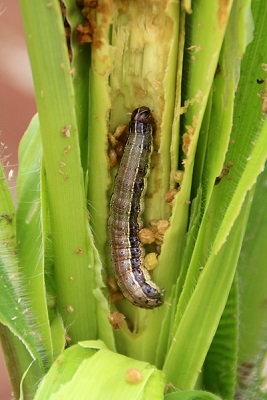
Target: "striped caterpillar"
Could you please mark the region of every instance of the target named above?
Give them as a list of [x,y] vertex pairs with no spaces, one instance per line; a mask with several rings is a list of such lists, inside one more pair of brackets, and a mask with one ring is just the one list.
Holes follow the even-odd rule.
[[139,239],[138,234],[142,225],[140,219],[143,209],[143,199],[146,189],[146,182],[149,171],[149,166],[153,142],[153,131],[155,124],[151,111],[148,107],[143,106],[133,111],[129,125],[129,135],[120,164],[118,172],[115,180],[114,189],[110,204],[109,231],[112,259],[117,280],[120,287],[125,297],[133,304],[142,308],[152,309],[161,305],[163,301],[163,294],[155,283],[152,281],[148,272],[143,265],[143,249]]

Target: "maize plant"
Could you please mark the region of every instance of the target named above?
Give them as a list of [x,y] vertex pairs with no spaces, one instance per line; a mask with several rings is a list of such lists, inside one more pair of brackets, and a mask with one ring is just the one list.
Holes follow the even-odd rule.
[[[267,399],[266,348],[266,297],[267,265],[266,248],[267,230],[265,161],[267,156],[267,4],[265,0],[147,0],[143,1],[103,0],[20,0],[21,9],[34,83],[38,114],[34,116],[20,143],[17,185],[17,207],[13,203],[2,168],[1,172],[0,209],[0,335],[15,399],[187,399]],[[137,134],[153,133],[153,143],[138,145]],[[144,109],[149,119],[141,119]]]

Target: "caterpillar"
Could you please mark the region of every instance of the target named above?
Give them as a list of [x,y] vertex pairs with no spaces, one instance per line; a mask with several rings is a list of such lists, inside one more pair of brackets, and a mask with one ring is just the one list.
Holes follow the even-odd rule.
[[143,265],[144,263],[143,255],[144,251],[138,236],[138,233],[142,227],[141,216],[143,210],[144,204],[143,200],[146,189],[146,185],[151,155],[153,148],[153,133],[155,126],[154,119],[150,110],[148,107],[142,106],[133,111],[129,125],[129,135],[115,180],[114,189],[110,204],[110,212],[108,225],[112,260],[117,281],[120,288],[125,297],[134,305],[143,308],[152,309],[161,305],[163,301],[163,293],[151,279],[149,273]]

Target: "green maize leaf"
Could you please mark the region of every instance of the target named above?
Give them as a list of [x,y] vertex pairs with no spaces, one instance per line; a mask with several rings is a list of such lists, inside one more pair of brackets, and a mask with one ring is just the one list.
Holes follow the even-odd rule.
[[227,302],[214,338],[208,352],[203,369],[203,387],[208,390],[221,396],[225,400],[233,400],[236,386],[237,353],[238,316],[237,297],[237,282],[234,280]]
[[[232,136],[232,144],[230,144],[227,160],[233,162],[233,169],[236,165],[237,172],[230,171],[230,178],[233,182],[232,188],[240,178],[240,173],[244,166],[244,157],[249,161],[251,156],[256,160],[260,158],[259,154],[252,151],[251,146],[253,146],[262,125],[261,118],[261,104],[256,76],[260,76],[263,67],[261,63],[263,59],[258,55],[266,53],[266,46],[262,48],[262,42],[260,38],[266,34],[265,16],[266,8],[262,8],[258,2],[252,9],[255,22],[255,32],[254,41],[249,45],[242,64],[241,79],[236,99],[236,111],[234,115],[234,124]],[[203,232],[208,239],[207,232],[209,236],[213,229],[218,227],[218,217],[219,213],[218,202],[222,202],[221,214],[223,218],[229,197],[228,193],[234,193],[230,186],[225,184],[229,178],[224,178],[223,186],[214,199],[214,209],[212,213],[208,212],[207,216],[213,226],[203,226]],[[246,13],[246,20],[250,27],[249,33],[253,26],[248,13]],[[203,253],[203,246],[205,249],[205,243],[199,241],[199,254]],[[244,183],[247,184],[249,177],[245,170],[244,179]],[[251,113],[245,113],[246,106],[247,108],[254,111]],[[197,260],[196,269],[199,269],[199,257]],[[262,150],[266,150],[266,144],[262,144]],[[234,161],[233,155],[235,155],[237,162]],[[210,182],[214,181],[214,175]],[[225,196],[225,201],[221,201]],[[192,293],[190,288],[188,293]],[[255,60],[252,64],[251,59]],[[211,245],[206,244],[207,248]],[[238,199],[239,194],[235,197]],[[261,49],[259,53],[259,45]],[[266,155],[262,160],[266,159]]]
[[22,377],[27,368],[31,365],[31,376],[27,376],[22,388],[33,395],[35,382],[43,376],[45,368],[44,364],[46,361],[45,349],[39,335],[34,312],[33,302],[31,301],[22,270],[19,265],[19,261],[17,256],[16,235],[15,225],[16,225],[14,208],[6,180],[1,165],[0,176],[0,183],[1,187],[0,194],[0,222],[1,226],[0,233],[0,320],[0,339],[3,347],[6,363],[9,371],[12,384],[12,388],[15,395],[19,396],[19,384]]
[[43,348],[37,333],[34,318],[32,314],[32,304],[28,297],[28,293],[23,278],[23,274],[19,267],[16,244],[15,217],[14,209],[11,197],[3,171],[1,166],[0,173],[0,183],[1,187],[0,194],[0,225],[1,223],[0,235],[0,322],[9,328],[11,332],[21,340],[31,355],[32,358],[38,360],[40,367],[42,364],[39,352]]
[[61,316],[57,314],[57,315],[54,316],[50,326],[51,330],[51,335],[53,347],[53,357],[54,359],[58,357],[64,349],[66,345],[65,330],[63,322]]
[[101,342],[93,342],[87,341],[78,344],[63,352],[39,385],[35,398],[35,400],[47,398],[54,399],[61,397],[67,400],[75,398],[84,399],[123,399],[162,399],[164,386],[164,374],[152,366],[147,363],[130,359],[126,357],[112,352],[105,348]]
[[173,172],[177,170],[178,163],[179,157],[180,133],[180,118],[181,94],[181,88],[183,65],[184,54],[185,32],[185,22],[186,14],[185,10],[182,5],[180,8],[179,30],[178,41],[178,50],[177,54],[178,60],[177,68],[176,87],[175,102],[173,119],[172,130],[172,136],[170,150],[171,167],[170,182],[170,188],[175,187],[175,183],[174,176]]
[[[191,224],[183,261],[183,274],[179,277],[180,282],[177,288],[176,296],[178,299],[183,283],[183,276],[187,272],[188,265],[196,243],[196,238],[198,248],[203,252],[203,244],[201,236],[197,237],[197,233],[203,216],[203,211],[210,198],[210,193],[213,189],[216,176],[220,174],[228,144],[232,121],[232,108],[238,76],[238,67],[244,48],[244,40],[235,41],[233,39],[238,37],[236,30],[238,29],[241,37],[245,35],[244,23],[247,21],[247,5],[243,5],[243,10],[236,1],[233,7],[222,50],[219,60],[220,71],[215,76],[213,87],[214,93],[211,93],[207,108],[202,125],[197,149],[193,179],[193,190],[192,195],[198,193],[197,197],[194,201],[191,213]],[[200,270],[200,257],[196,258],[195,270],[189,270],[189,274],[187,274],[186,288],[183,293],[177,313],[179,317],[176,322],[178,324],[181,317],[181,308],[187,292],[188,300],[192,294],[192,288],[195,284],[198,278]],[[228,365],[229,370],[233,374],[232,381],[235,373],[235,364],[231,367]],[[226,386],[225,390],[233,391],[233,382],[232,385]],[[241,12],[238,27],[236,23],[237,19],[236,14]],[[208,240],[210,230],[209,229],[204,229]],[[215,218],[210,221],[216,225]],[[233,354],[233,362],[235,363],[235,355]],[[202,180],[202,186],[198,187]],[[234,343],[236,340],[233,335]]]
[[[196,5],[196,9],[194,13],[186,18],[195,29],[191,32],[191,36],[189,46],[196,43],[201,50],[197,52],[186,75],[188,86],[186,94],[189,105],[185,115],[186,120],[185,125],[192,128],[193,132],[185,164],[185,171],[181,189],[175,197],[175,203],[172,216],[170,221],[171,225],[165,234],[158,265],[154,275],[155,279],[166,291],[166,303],[158,312],[151,315],[151,321],[146,332],[147,337],[145,340],[156,343],[158,343],[158,332],[155,328],[155,322],[164,318],[165,309],[169,307],[175,307],[177,301],[168,296],[173,292],[172,288],[175,283],[181,267],[183,254],[185,246],[186,233],[188,221],[189,203],[194,162],[193,162],[198,140],[198,136],[203,116],[213,80],[214,73],[216,69],[218,59],[231,6],[231,1],[227,6],[225,12],[225,19],[221,26],[221,21],[217,19],[217,5],[206,2],[202,2],[201,7]],[[209,19],[216,20],[216,25],[207,23],[207,30],[199,31],[197,27]],[[158,360],[163,359],[163,351],[156,356]],[[211,41],[206,38],[211,36],[215,38]],[[163,364],[157,364],[158,368]]]
[[261,174],[257,183],[251,211],[238,265],[238,281],[240,289],[240,323],[239,346],[239,364],[249,364],[253,365],[257,360],[259,352],[266,342],[266,326],[265,322],[267,316],[265,306],[267,273],[266,256],[267,220],[266,207],[266,191],[267,169],[265,168],[264,172]]
[[94,248],[91,234],[88,229],[86,214],[83,171],[81,166],[73,85],[59,3],[55,0],[48,3],[21,0],[21,6],[26,32],[27,43],[32,67],[42,140],[44,161],[46,174],[48,202],[50,207],[50,216],[52,239],[54,246],[55,276],[57,295],[57,303],[64,321],[68,327],[69,337],[72,342],[82,339],[96,337],[97,325],[94,317],[96,310],[96,301],[92,290],[96,287],[94,272]]
[[17,182],[18,191],[17,228],[18,251],[19,263],[28,287],[29,296],[32,302],[32,311],[35,316],[38,334],[42,339],[45,350],[44,354],[47,359],[44,361],[48,368],[53,362],[53,355],[51,335],[47,309],[46,294],[44,272],[44,242],[43,221],[44,215],[41,209],[41,196],[40,167],[42,155],[41,136],[40,136],[38,116],[35,116],[28,128],[21,142],[21,146],[19,152],[19,168]]
[[[246,196],[247,192],[252,186],[263,167],[267,154],[266,131],[267,127],[266,122],[263,126],[260,120],[261,110],[259,99],[253,79],[248,79],[249,74],[253,71],[250,61],[252,54],[258,54],[258,40],[259,36],[255,36],[255,40],[248,46],[248,52],[242,62],[240,82],[236,97],[236,107],[234,115],[234,123],[232,133],[233,142],[227,154],[227,160],[237,167],[231,170],[230,179],[223,179],[220,184],[214,187],[208,206],[205,212],[192,258],[190,268],[177,311],[176,324],[180,323],[183,310],[187,303],[186,297],[192,301],[192,288],[196,284],[195,271],[199,272],[199,268],[205,266],[204,273],[208,265],[217,264],[222,247],[227,237],[229,242],[229,232]],[[226,300],[235,268],[239,250],[239,244],[236,248],[236,253],[228,267],[231,272],[228,276],[229,280],[225,286],[224,301]],[[248,102],[259,116],[251,118],[250,114],[246,115],[249,119],[246,124],[238,117],[245,114],[241,109],[246,107]],[[222,259],[222,265],[218,273],[217,280],[221,281],[221,274],[225,274],[225,260]],[[199,304],[204,313],[204,298],[199,299]],[[218,313],[214,314],[214,322],[221,315],[218,307]],[[178,347],[183,346],[180,335]],[[199,315],[201,315],[200,306],[198,306]],[[248,217],[244,215],[244,223]],[[263,29],[263,24],[258,26]],[[243,74],[243,68],[247,72]],[[254,123],[254,128],[250,125]],[[224,307],[223,302],[220,307]],[[172,347],[176,347],[173,342]]]
[[101,46],[98,42],[92,45],[91,54],[92,60],[90,68],[88,59],[89,92],[88,129],[88,192],[87,194],[88,208],[92,230],[97,248],[106,264],[107,223],[108,213],[107,190],[110,184],[110,180],[108,172],[107,142],[108,138],[108,115],[111,105],[109,95],[108,81],[111,65],[109,57],[110,47],[108,43],[110,33],[111,5],[107,5],[104,15],[100,12],[96,14],[96,20],[97,28],[101,33]]
[[[232,111],[231,107],[234,97],[234,91],[236,87],[236,76],[242,53],[243,47],[239,49],[239,43],[233,40],[233,31],[236,24],[236,8],[240,11],[237,3],[235,3],[228,26],[224,46],[220,57],[221,73],[215,76],[212,98],[212,113],[208,114],[206,118],[210,117],[209,122],[204,119],[205,124],[201,133],[208,137],[207,148],[205,153],[199,156],[199,151],[197,153],[197,159],[202,156],[202,165],[204,156],[205,158],[203,169],[203,181],[201,187],[201,202],[199,198],[199,219],[202,216],[210,196],[209,192],[214,187],[215,177],[219,175],[222,168],[230,132],[232,121]],[[194,226],[194,232],[190,235],[191,239],[187,243],[189,248],[183,261],[183,266],[182,273],[179,279],[177,291],[178,297],[184,284],[185,274],[187,274],[187,280],[182,296],[179,300],[180,304],[177,313],[179,316],[182,311],[181,307],[185,305],[192,292],[194,286],[199,276],[199,269],[204,263],[202,260],[205,248],[202,241],[207,237],[207,247],[210,246],[211,235],[209,230],[203,223],[201,230],[205,232],[199,235],[195,244],[197,226]],[[196,61],[192,62],[192,75],[197,65],[201,70],[203,62],[201,57],[199,65],[197,61],[205,51],[205,46],[198,54]],[[196,255],[196,262],[193,269],[191,259],[191,267],[187,273],[191,250],[193,245],[195,246],[192,258]],[[243,13],[241,13],[239,25],[240,35],[245,34]],[[196,167],[196,177],[193,183],[197,186],[200,182],[196,181],[198,176],[200,180],[198,168],[199,161]],[[195,105],[194,103],[185,114],[187,124],[188,113]],[[190,143],[189,151],[195,140],[195,132]],[[184,178],[181,193],[185,184],[186,172],[185,167],[185,178]],[[212,223],[217,227],[219,226],[212,218]],[[193,188],[193,194],[198,188]],[[193,118],[199,119],[196,114]],[[205,73],[201,79],[205,79]],[[195,75],[191,78],[195,80]],[[200,139],[201,144],[204,139]],[[201,151],[201,146],[197,149]],[[190,164],[189,159],[186,161]]]
[[[222,246],[219,252],[213,253],[206,264],[205,268],[200,276],[198,283],[194,292],[191,297],[174,336],[163,367],[172,384],[180,389],[193,388],[201,371],[201,369],[206,355],[214,335],[227,300],[232,283],[239,254],[250,207],[251,195],[248,195],[247,199],[226,241]],[[177,365],[182,365],[181,369],[177,368]]]
[[61,353],[61,354],[55,362],[50,369],[48,373],[41,382],[36,393],[35,399],[52,398],[50,397],[53,393],[57,393],[60,388],[66,384],[71,382],[80,365],[84,363],[86,359],[92,356],[96,351],[89,349],[85,349],[77,345],[74,345],[68,349]]
[[[187,151],[187,157],[184,163],[185,170],[182,187],[175,199],[176,200],[171,219],[171,226],[166,233],[159,261],[159,266],[164,265],[161,271],[159,267],[155,274],[156,278],[160,273],[159,282],[163,282],[162,286],[166,289],[168,297],[168,292],[178,275],[181,267],[180,265],[185,244],[185,236],[188,220],[189,204],[192,176],[194,164],[194,159],[200,128],[213,80],[221,48],[225,30],[232,2],[229,2],[225,10],[225,20],[216,19],[218,11],[216,2],[202,1],[201,6],[195,3],[195,10],[191,15],[187,17],[188,24],[192,25],[190,43],[185,44],[192,47],[188,51],[193,53],[194,57],[187,69],[186,74],[183,78],[187,83],[187,87],[183,89],[186,93],[187,107],[182,123],[188,131],[188,137],[191,141]],[[205,30],[200,30],[197,28],[205,22],[207,26]],[[215,21],[215,24],[208,23],[209,20]],[[214,40],[208,40],[212,36]],[[177,260],[175,266],[173,260]]]
[[[207,167],[207,151],[209,150],[210,142],[212,142],[212,138],[209,133],[213,131],[210,127],[210,124],[215,122],[214,121],[215,114],[214,110],[216,102],[214,98],[216,92],[218,91],[214,89],[214,80],[213,82],[213,86],[211,89],[204,115],[199,136],[194,163],[194,173],[192,179],[192,191],[191,195],[194,199],[197,195],[198,190],[205,190],[207,186],[202,185],[203,181],[203,172]],[[194,217],[191,216],[192,212],[191,210],[190,217],[191,222],[194,221]],[[220,96],[222,93],[220,90]],[[226,35],[228,31],[227,29]]]
[[[88,174],[88,207],[90,218],[90,222],[97,248],[104,256],[105,252],[107,208],[106,191],[110,183],[108,172],[108,161],[106,153],[107,143],[107,124],[108,112],[110,108],[110,101],[108,95],[108,72],[110,68],[108,61],[109,47],[107,43],[109,35],[110,7],[105,7],[105,18],[102,18],[102,12],[97,13],[96,20],[96,27],[101,33],[101,38],[102,44],[100,50],[98,45],[93,43],[92,47],[88,44],[80,45],[77,41],[76,26],[84,21],[84,17],[81,14],[78,7],[73,1],[67,0],[65,3],[67,7],[67,19],[72,29],[71,44],[73,56],[72,65],[74,72],[73,81],[75,96],[76,113],[79,133],[80,137],[81,157],[82,161],[85,160],[84,169]],[[95,94],[91,99],[91,93]],[[91,64],[91,59],[95,61]]]
[[[19,336],[15,336],[8,327],[1,324],[0,327],[0,343],[2,347],[12,389],[13,396],[17,399],[25,393],[32,399],[36,391],[36,382],[41,380],[45,372],[40,360],[35,360],[31,354],[31,350],[29,345],[31,345],[30,341],[27,342],[27,334],[23,342]],[[25,323],[25,333],[28,328]],[[37,350],[40,351],[40,345]]]
[[169,394],[164,397],[164,400],[222,400],[219,397],[211,393],[195,390],[190,390],[192,391],[187,391],[177,392]]
[[[59,5],[56,1],[46,6],[38,3],[31,7],[22,1],[22,5],[25,21],[32,21],[27,27],[28,31],[28,44],[30,56],[32,60],[43,147],[45,175],[42,179],[44,188],[42,195],[47,197],[48,206],[49,220],[51,227],[51,240],[53,244],[53,257],[55,264],[54,268],[56,281],[57,299],[61,314],[69,332],[68,338],[75,341],[75,337],[83,338],[94,337],[97,331],[99,336],[106,341],[110,348],[114,348],[114,341],[112,331],[107,319],[108,311],[107,302],[101,292],[103,285],[101,274],[102,264],[92,241],[92,235],[88,225],[85,203],[85,194],[76,126],[76,110],[73,106],[79,104],[80,98],[74,100],[73,95],[79,95],[74,90],[66,47]],[[49,50],[49,57],[36,49],[37,41],[41,44],[47,41],[53,46]],[[73,80],[76,85],[81,85],[79,78]],[[40,19],[45,30],[39,30]],[[93,316],[97,315],[97,319],[88,316]],[[78,128],[82,129],[80,121]],[[43,99],[45,91],[45,104]],[[82,136],[79,142],[83,142]],[[49,69],[50,75],[46,73]],[[77,322],[77,332],[75,327]]]
[[266,206],[266,184],[267,170],[266,167],[264,171],[260,176],[257,183],[250,215],[238,265],[238,276],[240,307],[239,337],[238,370],[238,392],[242,394],[244,399],[253,398],[261,399],[266,398],[266,373],[264,369],[264,365],[266,357],[266,310],[264,306],[266,295],[266,274],[267,270],[266,261],[266,237],[267,233]]
[[91,61],[91,48],[89,44],[86,44],[82,46],[78,44],[76,30],[77,25],[84,21],[84,18],[79,7],[77,5],[75,1],[71,0],[65,0],[64,3],[67,8],[65,17],[70,25],[71,31],[70,43],[71,45],[72,59],[71,63],[73,74],[73,82],[75,98],[75,108],[80,145],[80,150],[81,162],[84,172],[87,170],[88,162],[88,138],[89,134],[88,127],[89,95],[89,72]]

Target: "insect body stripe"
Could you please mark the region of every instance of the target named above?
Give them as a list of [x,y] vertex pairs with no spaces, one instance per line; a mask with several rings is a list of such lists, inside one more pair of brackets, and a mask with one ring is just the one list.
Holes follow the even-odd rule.
[[154,119],[148,107],[141,107],[133,111],[129,127],[129,136],[124,151],[115,181],[113,194],[111,199],[109,223],[109,230],[112,259],[116,276],[120,287],[125,297],[136,306],[151,309],[161,305],[163,300],[163,294],[154,282],[152,281],[148,272],[143,266],[144,261],[142,256],[143,249],[139,239],[138,234],[142,226],[140,218],[143,208],[143,198],[145,193],[147,176],[149,172],[149,164],[152,151]]

